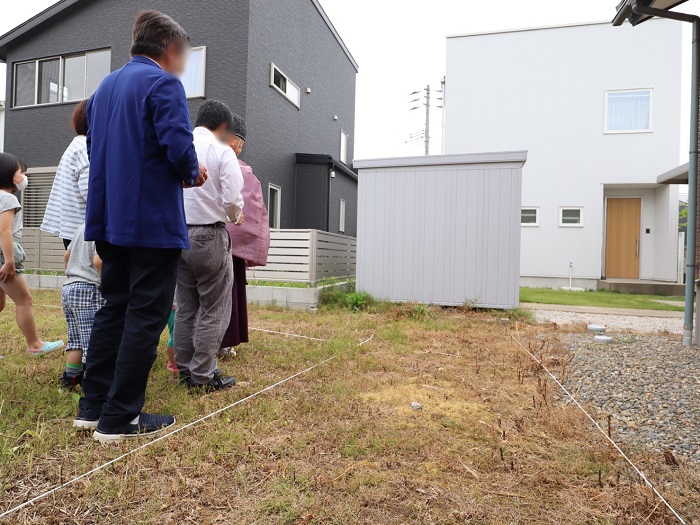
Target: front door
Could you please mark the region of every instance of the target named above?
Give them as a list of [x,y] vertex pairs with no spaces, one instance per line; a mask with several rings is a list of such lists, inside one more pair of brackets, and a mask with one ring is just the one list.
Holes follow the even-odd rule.
[[605,278],[639,279],[639,272],[640,239],[641,221],[641,198],[607,198],[606,228]]

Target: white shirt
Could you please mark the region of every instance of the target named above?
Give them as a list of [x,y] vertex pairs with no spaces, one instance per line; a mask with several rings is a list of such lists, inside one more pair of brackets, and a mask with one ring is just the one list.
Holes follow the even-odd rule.
[[63,239],[72,240],[75,232],[85,221],[85,213],[88,190],[89,162],[85,136],[76,136],[63,155],[56,172],[42,224],[40,230],[54,234]]
[[197,127],[194,131],[194,143],[199,162],[208,169],[208,180],[202,187],[185,190],[184,195],[185,212],[187,225],[211,225],[217,223],[236,222],[242,212],[244,204],[241,192],[244,185],[243,177],[238,160],[232,148],[220,142],[211,131],[203,127]]

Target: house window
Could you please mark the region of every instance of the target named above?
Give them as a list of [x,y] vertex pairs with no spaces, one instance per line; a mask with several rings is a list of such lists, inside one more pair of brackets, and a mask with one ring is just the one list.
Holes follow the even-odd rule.
[[347,160],[348,152],[348,143],[349,135],[345,132],[341,130],[340,154],[340,161],[345,164],[347,164],[348,158]]
[[293,82],[273,63],[271,66],[271,70],[270,85],[298,108],[300,108],[301,96],[301,92],[298,86]]
[[612,91],[606,93],[605,116],[605,133],[643,133],[652,131],[652,90],[647,88],[642,90]]
[[343,198],[340,201],[340,209],[339,230],[342,234],[343,233],[345,232],[346,224],[345,226],[346,220],[346,202]]
[[534,207],[521,208],[521,226],[528,227],[532,227],[539,226],[539,208]]
[[278,186],[270,184],[268,191],[268,211],[270,228],[275,229],[280,229],[281,225],[281,188]]
[[59,102],[59,93],[60,59],[55,59],[51,60],[39,61],[38,78],[38,104],[47,104]]
[[75,55],[65,56],[19,63],[14,65],[14,107],[20,107],[77,101],[91,96],[104,78],[111,72],[111,50],[102,50]]
[[583,208],[579,207],[561,207],[560,210],[560,219],[559,223],[560,227],[583,227]]
[[192,48],[186,68],[181,80],[185,89],[186,94],[188,98],[199,98],[205,96],[206,57],[206,47]]

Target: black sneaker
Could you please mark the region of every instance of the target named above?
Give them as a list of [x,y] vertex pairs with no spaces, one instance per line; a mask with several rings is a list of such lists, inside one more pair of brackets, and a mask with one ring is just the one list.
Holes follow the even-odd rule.
[[80,409],[79,410],[73,422],[72,427],[83,430],[93,430],[97,428],[100,415],[100,411]]
[[122,427],[110,429],[102,428],[98,425],[93,435],[94,440],[104,443],[117,443],[124,439],[143,437],[150,437],[174,425],[177,422],[173,416],[165,415],[153,415],[142,413],[128,424]]
[[180,384],[187,387],[191,387],[192,383],[191,374],[188,370],[181,370],[179,373],[179,380]]
[[191,390],[200,390],[206,393],[227,389],[236,385],[236,378],[224,376],[221,371],[217,370],[214,374],[213,378],[206,384],[202,384],[195,382],[190,376],[188,385]]
[[60,381],[63,386],[70,391],[74,391],[77,385],[81,385],[84,375],[82,372],[76,376],[69,377],[65,371],[61,377],[60,376]]

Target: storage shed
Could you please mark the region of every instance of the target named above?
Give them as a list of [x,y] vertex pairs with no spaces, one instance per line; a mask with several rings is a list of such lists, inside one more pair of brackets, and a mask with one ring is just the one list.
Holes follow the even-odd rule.
[[354,165],[359,171],[358,208],[357,288],[380,299],[398,302],[414,302],[454,306],[468,304],[480,307],[511,309],[519,304],[522,170],[527,158],[527,151],[398,158],[355,161]]

